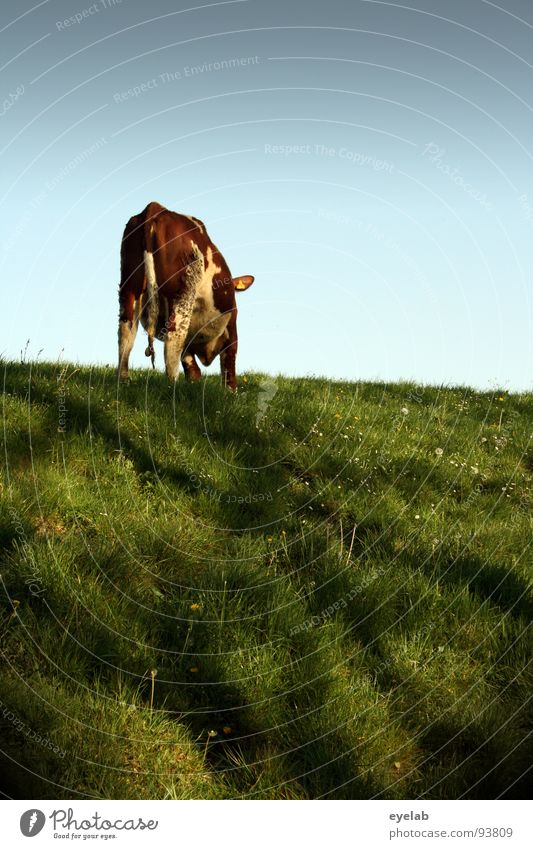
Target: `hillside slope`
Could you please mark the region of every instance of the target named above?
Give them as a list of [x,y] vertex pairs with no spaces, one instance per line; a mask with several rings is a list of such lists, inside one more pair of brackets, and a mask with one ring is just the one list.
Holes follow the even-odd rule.
[[2,590],[2,770],[5,794],[25,798],[83,797],[124,798],[487,798],[524,796],[532,751],[530,739],[531,583],[533,397],[442,388],[245,376],[235,397],[221,389],[216,378],[170,388],[161,374],[138,370],[129,385],[117,387],[112,369],[4,363],[4,467],[0,527]]

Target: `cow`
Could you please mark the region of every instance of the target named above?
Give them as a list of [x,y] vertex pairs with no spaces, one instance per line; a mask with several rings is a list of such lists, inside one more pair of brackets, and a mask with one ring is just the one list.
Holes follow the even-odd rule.
[[156,202],[150,202],[141,213],[130,218],[125,228],[121,245],[121,280],[119,292],[119,320],[118,339],[119,355],[118,376],[121,381],[127,381],[129,360],[140,320],[149,337],[145,354],[151,357],[154,366],[154,338],[164,342],[164,358],[167,377],[173,382],[178,378],[180,360],[187,380],[198,380],[202,376],[196,358],[205,366],[209,366],[216,356],[220,356],[222,384],[232,391],[236,391],[237,313],[235,292],[248,289],[254,281],[254,276],[232,277],[225,259],[211,240],[203,223],[195,217],[172,212]]

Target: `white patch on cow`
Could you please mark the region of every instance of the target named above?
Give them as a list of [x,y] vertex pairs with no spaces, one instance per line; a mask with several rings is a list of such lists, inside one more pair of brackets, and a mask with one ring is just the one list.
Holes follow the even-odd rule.
[[159,312],[159,300],[153,253],[144,250],[144,259],[146,282],[147,286],[143,298],[144,307],[142,320],[143,326],[149,336],[154,337],[156,334],[156,330]]
[[209,245],[206,253],[204,270],[199,284],[196,291],[196,297],[191,318],[187,340],[187,343],[198,344],[205,344],[209,359],[210,349],[214,349],[217,339],[224,333],[230,318],[230,313],[222,314],[215,305],[213,294],[213,278],[221,272],[221,268],[214,262],[212,249]]
[[168,330],[165,339],[165,361],[167,376],[171,379],[176,379],[182,351],[185,345],[191,321],[191,316],[196,295],[204,274],[204,262],[202,253],[195,243],[191,243],[193,258],[183,275],[183,288],[178,298],[172,307],[172,317],[175,329]]
[[182,362],[186,365],[193,365],[195,361],[194,362],[194,357],[190,354],[186,354],[182,356]]

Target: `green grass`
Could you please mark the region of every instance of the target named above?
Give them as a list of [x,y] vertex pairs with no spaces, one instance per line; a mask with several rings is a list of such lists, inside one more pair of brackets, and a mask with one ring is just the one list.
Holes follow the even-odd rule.
[[237,397],[221,389],[216,377],[170,388],[160,373],[133,371],[130,385],[117,387],[113,369],[7,362],[4,372],[4,467],[0,521],[2,591],[1,768],[3,793],[20,798],[485,798],[525,796],[531,758],[531,585],[533,396],[424,386],[244,376]]

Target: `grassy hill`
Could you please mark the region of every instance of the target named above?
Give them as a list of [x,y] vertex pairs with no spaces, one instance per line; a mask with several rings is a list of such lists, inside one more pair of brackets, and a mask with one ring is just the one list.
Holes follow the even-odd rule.
[[4,794],[26,798],[82,797],[137,798],[484,798],[525,796],[531,746],[531,585],[533,396],[450,388],[243,376],[237,397],[220,389],[217,378],[170,388],[160,372],[134,371],[130,385],[117,387],[113,369],[8,362],[4,367],[4,467],[0,537],[2,587],[1,768]]

